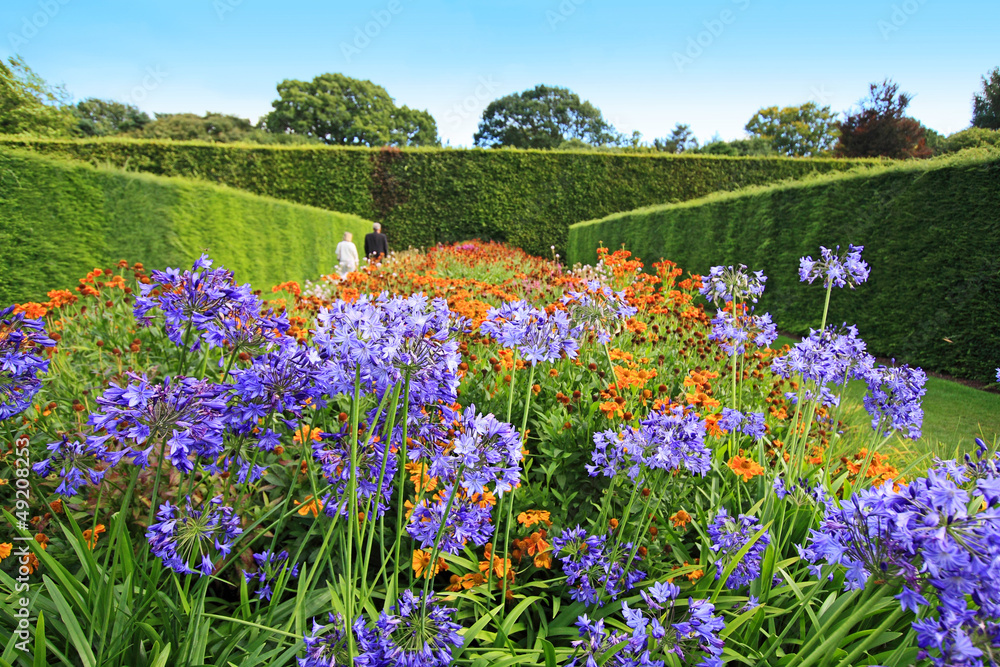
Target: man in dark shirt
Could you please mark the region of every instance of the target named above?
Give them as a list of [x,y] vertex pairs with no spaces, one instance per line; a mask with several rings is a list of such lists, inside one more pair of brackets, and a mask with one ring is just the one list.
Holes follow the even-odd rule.
[[388,248],[387,237],[381,233],[381,226],[378,222],[373,224],[373,232],[366,235],[364,241],[364,246],[365,256],[371,260],[384,258],[388,253]]

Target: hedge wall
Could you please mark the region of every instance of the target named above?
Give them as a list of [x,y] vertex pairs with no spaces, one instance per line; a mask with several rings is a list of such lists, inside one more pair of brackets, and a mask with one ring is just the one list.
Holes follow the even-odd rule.
[[255,193],[382,221],[393,247],[423,246],[475,237],[506,241],[535,254],[550,255],[550,246],[565,252],[569,224],[641,206],[684,201],[714,192],[802,177],[812,173],[844,170],[863,161],[573,152],[494,150],[408,149],[404,151],[316,146],[271,146],[128,140],[55,141],[7,139],[3,143],[98,164],[107,164],[162,175],[205,179]]
[[0,247],[4,248],[0,268],[0,304],[43,299],[48,290],[75,287],[77,280],[94,267],[106,267],[121,259],[143,262],[148,268],[187,267],[204,251],[239,278],[263,289],[287,280],[302,280],[330,272],[336,264],[335,247],[344,231],[352,231],[358,240],[371,224],[359,217],[273,200],[206,183],[136,174],[45,158],[31,153],[0,149]]
[[856,323],[873,353],[920,365],[924,368],[989,382],[1000,365],[1000,193],[1000,154],[981,151],[953,158],[901,164],[738,193],[728,193],[689,203],[649,208],[571,226],[568,255],[571,261],[594,262],[599,241],[613,249],[623,244],[650,263],[665,256],[688,270],[705,273],[712,265],[742,263],[768,274],[767,288],[759,308],[771,311],[780,327],[800,334],[820,324],[824,288],[798,282],[798,257],[818,254],[819,245],[865,245],[863,256],[872,267],[870,280],[856,290],[835,290],[831,304],[831,320]]

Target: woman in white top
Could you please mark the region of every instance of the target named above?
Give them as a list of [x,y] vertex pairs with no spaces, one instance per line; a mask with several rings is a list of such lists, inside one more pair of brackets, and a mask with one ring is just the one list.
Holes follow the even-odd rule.
[[337,269],[338,273],[342,279],[346,277],[347,273],[357,271],[359,266],[359,257],[357,249],[352,240],[352,234],[349,232],[345,232],[342,241],[336,246],[336,255],[339,262]]

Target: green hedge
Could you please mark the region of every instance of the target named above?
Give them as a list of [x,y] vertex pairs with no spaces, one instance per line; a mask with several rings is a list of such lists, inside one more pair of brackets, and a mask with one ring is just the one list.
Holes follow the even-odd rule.
[[685,204],[648,208],[575,225],[570,229],[569,260],[592,263],[599,242],[613,249],[623,244],[649,263],[665,256],[691,271],[706,273],[711,265],[742,263],[769,276],[760,309],[770,310],[781,328],[801,334],[820,323],[824,288],[798,282],[798,259],[805,255],[818,256],[819,246],[865,245],[863,256],[872,265],[870,280],[855,290],[835,290],[831,304],[831,320],[856,323],[873,353],[921,365],[927,369],[992,382],[1000,362],[1000,182],[1000,154],[981,151],[942,160],[914,162],[816,178],[804,182],[718,195]]
[[236,272],[236,278],[263,290],[282,281],[314,279],[336,266],[335,247],[344,231],[352,231],[357,241],[371,224],[359,217],[273,200],[210,184],[183,179],[158,177],[56,160],[25,152],[0,149],[0,247],[4,248],[0,268],[0,304],[43,299],[48,290],[75,287],[78,279],[95,267],[107,267],[121,259],[143,262],[148,268],[188,267],[204,250],[218,263]]
[[406,149],[402,151],[318,146],[271,146],[125,140],[56,141],[6,139],[4,143],[101,165],[106,164],[167,176],[182,176],[208,180],[255,193],[382,221],[392,247],[424,246],[476,237],[506,241],[535,254],[550,255],[550,246],[565,252],[569,224],[641,206],[684,201],[719,191],[800,178],[813,173],[843,170],[864,162],[826,159],[752,158],[580,152],[493,150]]

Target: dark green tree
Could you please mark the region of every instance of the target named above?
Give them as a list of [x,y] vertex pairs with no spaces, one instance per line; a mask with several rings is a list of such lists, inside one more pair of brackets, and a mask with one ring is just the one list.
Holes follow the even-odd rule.
[[73,110],[78,119],[77,132],[82,135],[87,137],[116,135],[139,130],[151,122],[151,118],[144,112],[134,106],[111,100],[106,100],[95,98],[79,101]]
[[900,93],[898,85],[887,78],[881,84],[871,83],[868,97],[862,101],[858,112],[848,115],[840,125],[840,136],[835,151],[837,155],[848,157],[887,157],[897,159],[930,157],[934,152],[926,145],[925,129],[922,123],[904,114],[912,98],[908,93]]
[[0,58],[0,134],[27,134],[43,136],[70,136],[77,120],[68,106],[68,95],[63,88],[51,86],[39,76],[18,56],[9,59],[6,65]]
[[482,147],[504,147],[544,149],[559,148],[565,141],[578,139],[587,144],[597,146],[622,143],[622,138],[604,118],[599,110],[589,102],[581,101],[578,95],[565,88],[538,85],[534,89],[506,96],[491,102],[484,111],[474,138],[475,145]]
[[206,113],[203,117],[193,113],[158,114],[157,118],[132,134],[142,138],[188,141],[196,140],[228,143],[245,140],[254,131],[254,127],[248,119],[230,115],[215,113]]
[[987,75],[982,78],[983,89],[981,94],[974,94],[973,105],[973,114],[972,125],[975,127],[995,130],[1000,129],[1000,67],[996,67]]
[[692,152],[700,154],[732,156],[774,156],[776,152],[771,141],[762,137],[755,137],[747,139],[738,139],[731,141],[724,141],[720,138],[714,138]]
[[759,109],[746,125],[745,129],[752,137],[765,139],[771,142],[778,154],[797,157],[814,156],[830,151],[838,137],[836,116],[829,106],[822,107],[811,101],[801,105],[781,108],[775,106]]
[[316,138],[327,144],[375,146],[440,146],[435,119],[426,111],[414,110],[405,106],[397,107],[385,89],[367,80],[354,79],[338,73],[327,73],[315,77],[312,81],[284,80],[277,87],[279,98],[272,103],[273,110],[263,119],[263,127],[270,133],[290,133]]
[[677,154],[698,148],[698,142],[687,124],[677,123],[669,136],[665,139],[654,139],[654,148],[658,151]]

